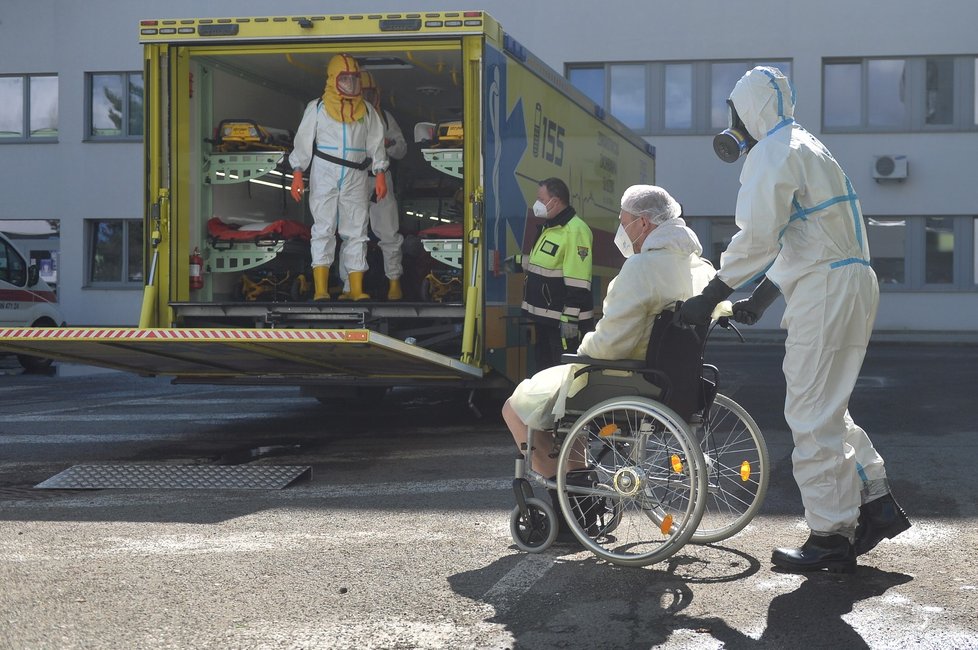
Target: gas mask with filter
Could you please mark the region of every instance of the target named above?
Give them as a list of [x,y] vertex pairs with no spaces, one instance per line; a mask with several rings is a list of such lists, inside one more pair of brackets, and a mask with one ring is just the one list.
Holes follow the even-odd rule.
[[718,157],[725,162],[730,163],[736,162],[741,156],[745,155],[758,142],[750,134],[736,110],[731,100],[727,99],[729,110],[729,119],[728,128],[715,136],[713,143],[714,150]]

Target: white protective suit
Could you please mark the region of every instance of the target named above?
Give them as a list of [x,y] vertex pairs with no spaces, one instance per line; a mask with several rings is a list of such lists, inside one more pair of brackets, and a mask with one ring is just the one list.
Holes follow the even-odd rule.
[[847,405],[862,365],[878,305],[878,283],[872,268],[861,207],[849,179],[823,144],[793,120],[794,94],[786,78],[775,68],[756,67],[739,80],[729,98],[757,144],[748,152],[740,177],[741,186],[736,205],[736,223],[739,230],[723,254],[717,277],[732,288],[744,287],[764,274],[779,287],[787,303],[781,326],[788,331],[783,366],[787,387],[785,417],[794,437],[793,468],[811,531],[853,535],[861,503],[888,492],[884,464],[865,432],[849,416]]
[[[385,198],[369,203],[369,226],[378,239],[383,255],[386,278],[397,279],[403,275],[402,252],[403,237],[399,232],[400,223],[398,206],[394,194],[394,185],[390,170],[386,171],[388,192]],[[389,160],[401,160],[406,155],[408,146],[399,126],[390,112],[384,109],[384,115],[386,119],[385,140],[392,143],[385,148]],[[340,274],[344,284],[344,291],[349,291],[347,267],[341,259]],[[368,183],[367,188],[368,199],[374,193],[373,185]]]
[[388,164],[384,143],[384,126],[381,118],[369,103],[363,102],[367,109],[364,118],[354,122],[340,122],[329,116],[322,101],[315,99],[307,105],[294,139],[294,148],[288,159],[292,169],[305,169],[312,164],[309,174],[309,203],[314,222],[311,232],[312,266],[329,266],[333,263],[337,230],[342,241],[340,255],[345,268],[352,272],[364,272],[368,269],[366,256],[368,209],[367,204],[372,182],[367,170],[359,170],[331,162],[313,155],[313,142],[325,154],[359,163],[369,156],[373,161],[370,169],[376,173],[386,171]]
[[[716,273],[711,264],[700,257],[702,247],[696,236],[679,217],[665,221],[649,234],[643,243],[641,252],[626,259],[618,275],[610,284],[603,305],[603,313],[594,330],[585,334],[577,350],[578,354],[598,359],[618,360],[623,359],[644,360],[655,316],[675,303],[699,294]],[[581,368],[581,364],[564,364],[545,369],[520,383],[508,401],[521,420],[535,430],[550,430],[556,419],[563,416],[566,398],[575,394],[586,385],[586,375],[574,379],[574,373]]]
[[[386,197],[369,204],[369,219],[370,227],[377,238],[383,254],[385,273],[388,279],[399,279],[403,273],[401,248],[404,238],[399,232],[399,211],[394,192],[394,183],[389,170],[386,171],[388,192]],[[401,160],[407,154],[407,143],[399,126],[390,112],[383,110],[386,125],[385,134],[385,141],[390,142],[386,149],[388,158],[392,160]]]

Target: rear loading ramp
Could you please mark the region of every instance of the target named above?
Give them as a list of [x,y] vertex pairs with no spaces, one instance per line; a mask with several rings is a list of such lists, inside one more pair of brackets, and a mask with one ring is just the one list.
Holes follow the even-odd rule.
[[482,369],[440,354],[367,329],[224,329],[182,328],[156,329],[116,328],[0,328],[0,351],[30,355],[148,375],[157,375],[217,383],[231,378],[237,382],[330,383],[359,382],[407,384],[450,381],[477,382],[483,379]]

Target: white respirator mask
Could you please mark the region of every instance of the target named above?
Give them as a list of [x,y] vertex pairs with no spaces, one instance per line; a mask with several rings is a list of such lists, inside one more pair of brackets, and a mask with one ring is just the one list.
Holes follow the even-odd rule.
[[545,204],[538,200],[533,204],[532,209],[534,216],[541,218],[546,218],[548,214],[548,210]]
[[626,259],[633,255],[635,251],[634,250],[633,240],[628,236],[625,226],[619,223],[619,227],[614,238],[614,243],[622,254]]

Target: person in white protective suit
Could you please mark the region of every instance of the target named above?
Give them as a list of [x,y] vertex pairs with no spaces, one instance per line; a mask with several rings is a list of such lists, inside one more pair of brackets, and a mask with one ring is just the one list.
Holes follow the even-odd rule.
[[368,207],[368,169],[376,173],[375,186],[378,197],[387,196],[385,171],[389,165],[384,145],[384,125],[376,110],[362,98],[359,66],[351,55],[339,54],[332,57],[327,66],[327,78],[323,96],[308,103],[296,134],[289,162],[293,170],[292,197],[300,202],[304,188],[303,170],[311,165],[309,203],[314,222],[311,232],[311,254],[315,289],[314,300],[327,300],[329,268],[334,262],[336,233],[342,238],[340,256],[350,275],[350,296],[354,301],[370,298],[363,290],[363,276],[368,267],[366,258]]
[[[388,279],[387,300],[399,300],[404,298],[400,280],[403,273],[402,252],[403,236],[399,233],[400,217],[397,202],[393,192],[394,187],[390,169],[385,172],[388,192],[385,198],[376,197],[373,188],[368,187],[370,228],[378,240],[383,257],[385,274]],[[362,71],[361,76],[363,99],[374,107],[383,120],[385,127],[384,139],[387,156],[390,161],[403,159],[407,152],[407,143],[399,126],[390,112],[380,107],[380,90],[370,72]],[[341,300],[348,299],[350,289],[347,270],[341,259],[340,274],[344,284],[344,293],[339,296]]]
[[772,555],[772,563],[790,571],[828,570],[854,572],[857,556],[911,527],[907,517],[890,493],[883,461],[863,429],[855,424],[847,409],[866,352],[879,300],[878,282],[871,266],[866,229],[858,198],[847,176],[823,144],[793,120],[795,97],[787,78],[776,68],[755,67],[740,79],[730,95],[731,123],[713,142],[718,155],[729,163],[746,153],[735,215],[739,230],[722,255],[720,270],[702,294],[684,303],[680,312],[684,321],[698,325],[708,322],[715,305],[735,290],[763,278],[749,298],[734,303],[734,319],[752,325],[781,292],[787,302],[781,326],[788,331],[783,366],[787,389],[784,415],[794,437],[793,472],[801,494],[810,536],[800,548],[778,548]]
[[[681,217],[681,206],[663,188],[647,185],[628,187],[621,199],[620,225],[614,241],[626,259],[618,275],[610,282],[603,306],[603,315],[594,330],[584,335],[576,354],[597,359],[619,360],[624,359],[644,360],[655,316],[665,309],[700,292],[714,276],[712,264],[700,257],[703,247]],[[574,395],[587,384],[587,375],[574,379],[574,373],[583,366],[577,364],[566,364],[546,368],[520,383],[502,408],[503,417],[518,447],[527,441],[528,426],[534,430],[533,469],[545,476],[554,476],[557,468],[556,459],[550,456],[554,445],[552,430],[556,420],[563,416],[566,398]],[[551,492],[557,514],[561,512],[555,492]],[[559,530],[570,532],[564,524]]]

